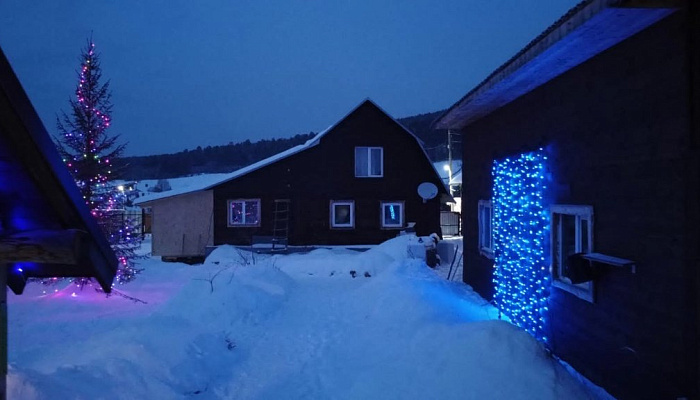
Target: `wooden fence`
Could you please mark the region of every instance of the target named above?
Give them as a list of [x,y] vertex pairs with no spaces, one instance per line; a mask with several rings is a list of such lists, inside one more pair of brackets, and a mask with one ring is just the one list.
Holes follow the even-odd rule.
[[441,211],[440,217],[440,221],[442,233],[443,236],[457,236],[461,234],[461,214],[457,212],[447,211]]

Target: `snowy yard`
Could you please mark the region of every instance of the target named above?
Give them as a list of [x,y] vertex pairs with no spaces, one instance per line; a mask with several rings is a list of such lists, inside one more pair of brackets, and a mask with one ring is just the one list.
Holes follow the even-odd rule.
[[483,399],[585,399],[593,396],[557,362],[549,357],[533,338],[506,322],[497,320],[497,311],[460,282],[448,282],[418,260],[406,258],[406,237],[397,238],[364,252],[322,249],[298,255],[251,255],[226,246],[218,249],[200,266],[160,262],[157,257],[143,260],[144,272],[133,282],[116,289],[125,296],[113,295],[109,299],[90,288],[29,286],[23,296],[9,295],[9,399]]

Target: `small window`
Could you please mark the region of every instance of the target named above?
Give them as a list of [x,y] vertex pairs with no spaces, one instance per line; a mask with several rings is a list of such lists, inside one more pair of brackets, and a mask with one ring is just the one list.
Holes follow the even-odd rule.
[[260,226],[260,199],[239,199],[235,200],[229,200],[228,205],[228,226],[233,227],[247,227]]
[[383,177],[383,148],[379,147],[355,147],[355,177]]
[[556,287],[567,291],[585,300],[592,302],[594,285],[592,281],[577,284],[573,284],[567,276],[568,272],[568,256],[579,253],[591,253],[593,249],[593,207],[584,205],[551,205],[551,236],[552,284]]
[[354,228],[354,201],[331,201],[331,228]]
[[492,231],[493,211],[492,200],[480,200],[478,203],[478,211],[479,249],[480,253],[488,258],[493,259],[493,246]]
[[381,202],[381,224],[382,228],[399,228],[403,227],[404,215],[404,202]]

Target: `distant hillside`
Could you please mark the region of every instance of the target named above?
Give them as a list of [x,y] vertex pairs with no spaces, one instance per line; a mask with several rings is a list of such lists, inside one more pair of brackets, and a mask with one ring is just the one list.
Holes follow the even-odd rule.
[[[215,173],[230,172],[248,165],[303,143],[316,134],[311,132],[307,134],[298,134],[290,138],[282,139],[267,139],[254,142],[247,141],[219,146],[198,147],[194,149],[171,154],[131,157],[127,157],[119,160],[118,169],[120,177],[127,180],[157,179],[168,178],[204,173]],[[435,161],[447,159],[446,130],[431,130],[431,124],[443,111],[439,111],[399,119],[398,121],[422,140],[430,158]]]
[[130,157],[126,157],[120,160],[117,170],[121,179],[132,180],[170,178],[203,173],[217,173],[230,172],[246,166],[295,146],[303,143],[314,136],[314,133],[296,135],[290,138],[282,139],[268,139],[252,142],[248,140],[238,143],[230,143],[226,145],[201,147],[172,154]]
[[436,161],[443,160],[448,158],[447,143],[447,130],[433,130],[431,127],[432,124],[444,111],[436,111],[438,112],[427,113],[398,119],[398,122],[413,133],[422,140],[427,153],[431,160]]

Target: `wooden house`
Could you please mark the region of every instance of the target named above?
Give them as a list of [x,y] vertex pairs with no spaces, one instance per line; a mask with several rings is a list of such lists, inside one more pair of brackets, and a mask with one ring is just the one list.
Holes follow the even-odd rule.
[[[415,223],[415,230],[421,234],[440,233],[440,204],[453,201],[417,138],[370,100],[365,100],[338,122],[303,144],[234,172],[213,182],[202,181],[200,185],[182,190],[173,190],[140,198],[135,204],[152,209],[153,255],[177,258],[204,255],[206,247],[224,244],[251,245],[253,238],[268,237],[292,245],[357,245],[376,244],[395,236],[410,223]],[[417,192],[418,186],[425,181],[435,186],[435,197],[424,201]]]
[[661,399],[700,398],[699,342],[700,318],[700,157],[699,16],[697,2],[587,0],[579,4],[453,105],[436,122],[436,127],[463,133],[464,280],[484,297],[494,301],[507,317],[543,341],[551,351],[618,399]]
[[6,284],[17,294],[22,294],[27,278],[36,277],[95,277],[105,292],[111,292],[111,284],[117,270],[117,260],[108,243],[89,211],[73,179],[20,84],[3,52],[0,49],[0,264],[0,358],[0,398],[5,398],[5,376],[7,372],[7,295]]

